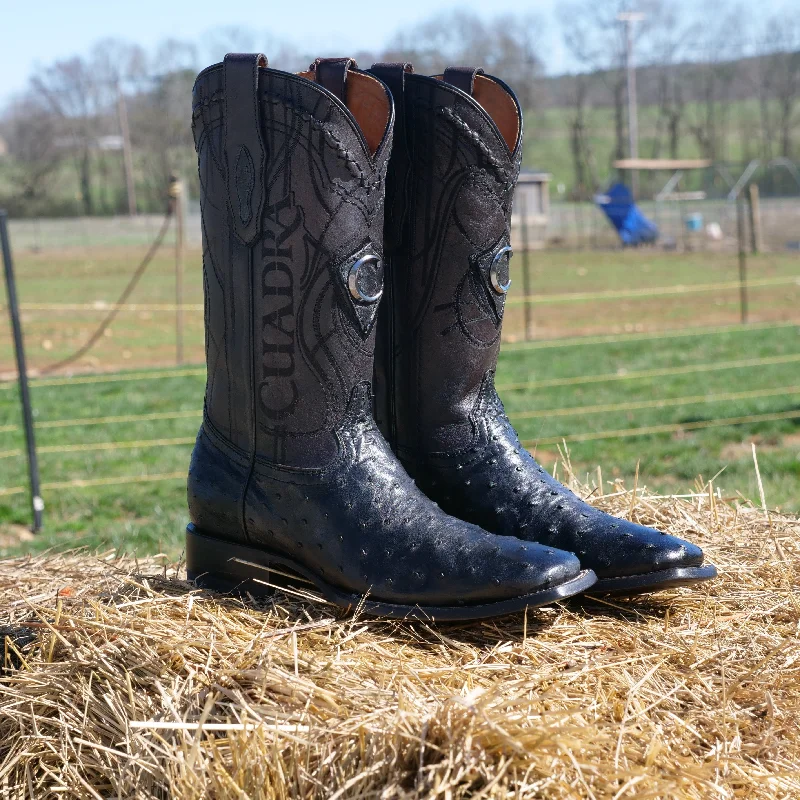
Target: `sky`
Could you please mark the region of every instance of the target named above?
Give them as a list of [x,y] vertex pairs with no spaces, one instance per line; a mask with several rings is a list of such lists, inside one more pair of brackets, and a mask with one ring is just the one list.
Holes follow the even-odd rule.
[[[397,32],[441,12],[458,8],[489,18],[505,12],[534,13],[545,23],[540,39],[547,71],[554,74],[576,69],[563,44],[555,12],[560,0],[346,0],[337,2],[317,0],[153,0],[0,0],[0,107],[26,86],[33,72],[59,59],[87,54],[95,42],[108,38],[123,39],[151,50],[167,38],[196,42],[215,29],[228,26],[247,27],[295,44],[301,52],[338,55],[361,50],[379,51]],[[759,0],[757,11],[748,0],[746,7],[758,18],[783,9],[788,10],[797,0]],[[732,6],[746,0],[707,0],[710,14],[715,5]],[[697,0],[667,0],[691,9]]]
[[[122,38],[150,49],[166,38],[194,40],[220,26],[249,26],[295,43],[304,51],[345,53],[362,49],[379,50],[400,28],[422,21],[436,13],[457,7],[486,16],[507,12],[536,12],[551,19],[557,0],[384,0],[347,0],[340,2],[313,0],[271,0],[226,2],[218,0],[137,0],[133,2],[86,0],[0,0],[0,106],[25,86],[33,71],[59,59],[88,52],[92,44],[103,38]],[[549,64],[557,70],[563,60],[558,36],[551,36],[555,51],[547,56]]]

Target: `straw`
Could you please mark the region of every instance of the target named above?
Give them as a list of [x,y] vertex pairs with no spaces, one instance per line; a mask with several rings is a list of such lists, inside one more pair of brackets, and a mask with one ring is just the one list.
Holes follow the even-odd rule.
[[0,678],[0,797],[19,798],[478,798],[800,798],[800,606],[797,598],[800,526],[793,518],[725,498],[708,483],[683,497],[656,497],[640,481],[635,494],[618,483],[612,493],[591,498],[600,507],[700,543],[722,574],[711,584],[630,598],[583,599],[473,624],[430,625],[347,615],[330,606],[279,593],[267,601],[243,602],[192,589],[181,566],[111,554],[39,555],[0,562],[0,625],[6,633],[7,666]]

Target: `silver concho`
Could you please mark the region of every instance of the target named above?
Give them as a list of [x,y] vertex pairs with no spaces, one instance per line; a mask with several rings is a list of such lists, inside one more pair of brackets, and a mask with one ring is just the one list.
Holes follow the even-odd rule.
[[492,287],[495,292],[500,295],[505,295],[508,291],[511,285],[510,277],[505,284],[501,284],[498,272],[500,260],[506,255],[510,261],[513,251],[512,247],[504,246],[497,252],[492,261],[489,274]]
[[367,295],[362,292],[358,285],[358,274],[360,267],[369,262],[376,263],[380,261],[378,256],[369,254],[359,258],[352,266],[349,271],[347,279],[347,284],[351,295],[355,300],[366,303],[374,303],[381,299],[383,289],[379,290],[375,295]]

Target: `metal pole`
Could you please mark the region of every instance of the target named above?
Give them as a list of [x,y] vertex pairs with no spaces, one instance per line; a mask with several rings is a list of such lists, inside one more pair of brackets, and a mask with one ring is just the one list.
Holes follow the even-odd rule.
[[679,218],[679,225],[681,233],[681,239],[683,248],[683,252],[688,252],[689,248],[688,232],[687,227],[687,220],[684,214],[684,207],[683,202],[679,196],[677,203]]
[[737,214],[737,222],[739,274],[740,288],[740,303],[741,323],[746,324],[748,320],[748,309],[747,286],[746,279],[747,261],[745,225],[745,215],[744,202],[740,195],[736,200]]
[[751,250],[753,254],[758,254],[762,248],[762,233],[759,188],[758,184],[752,183],[748,188],[748,192],[747,196],[748,204],[750,231],[750,238]]
[[137,214],[137,208],[133,170],[133,164],[129,128],[128,121],[126,100],[119,84],[116,85],[117,95],[118,117],[123,146],[123,159],[126,183],[129,215],[134,216]]
[[521,213],[521,234],[523,269],[523,289],[525,297],[524,310],[525,340],[531,339],[533,326],[532,317],[532,307],[530,277],[530,263],[527,208],[525,193],[523,190],[520,197]]
[[185,207],[182,182],[176,176],[170,176],[170,195],[176,222],[175,259],[176,320],[176,361],[178,365],[184,364],[183,308],[183,282],[184,260],[184,237]]
[[9,308],[13,334],[26,441],[33,514],[32,532],[38,532],[42,526],[42,516],[44,505],[40,492],[40,483],[29,388],[22,330],[20,321],[13,264],[7,222],[7,213],[0,210],[0,234]]

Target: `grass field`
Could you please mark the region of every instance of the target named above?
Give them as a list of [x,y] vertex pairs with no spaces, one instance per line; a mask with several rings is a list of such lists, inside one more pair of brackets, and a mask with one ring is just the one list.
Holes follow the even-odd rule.
[[[501,394],[522,437],[548,466],[553,466],[562,437],[566,439],[575,474],[595,478],[598,464],[605,482],[623,478],[630,487],[639,464],[639,484],[663,492],[683,492],[723,471],[716,485],[758,500],[750,444],[756,442],[768,503],[788,511],[800,511],[800,259],[789,254],[767,254],[750,260],[750,326],[738,326],[737,258],[725,253],[597,252],[546,251],[529,254],[534,297],[532,339],[525,342],[521,258],[517,256],[498,377]],[[191,251],[186,261],[186,366],[175,373],[173,256],[167,246],[157,257],[131,300],[135,309],[123,311],[97,347],[74,368],[80,382],[65,382],[63,377],[36,380],[33,391],[42,473],[45,488],[47,530],[32,543],[17,540],[29,517],[27,494],[10,492],[26,483],[16,386],[0,384],[0,554],[31,548],[112,545],[143,553],[180,551],[185,515],[184,473],[199,421],[203,394],[201,294],[199,252]],[[70,353],[84,341],[119,293],[143,251],[142,246],[104,242],[102,247],[72,245],[62,249],[18,250],[16,260],[29,360],[34,370]],[[0,372],[14,369],[9,335],[0,338]],[[697,288],[709,284],[730,285],[724,290],[677,293],[675,287]],[[717,421],[755,416],[769,417],[720,427]],[[111,485],[64,486],[77,479]],[[635,429],[655,427],[660,430],[637,436]],[[720,328],[701,333],[697,326]],[[150,482],[150,476],[175,476]]]
[[[735,426],[568,443],[574,472],[594,478],[597,465],[602,465],[604,482],[623,477],[630,486],[639,461],[639,484],[661,491],[682,493],[692,488],[698,475],[708,480],[725,470],[715,483],[726,492],[758,499],[749,441],[756,442],[768,504],[792,511],[800,510],[800,391],[797,356],[800,351],[800,329],[791,326],[774,329],[734,330],[698,337],[630,341],[536,349],[506,349],[501,358],[497,381],[520,434],[546,465],[553,467],[560,437],[666,424],[702,423],[757,414],[792,415],[796,417]],[[47,532],[21,547],[112,546],[144,552],[179,552],[186,515],[184,481],[192,440],[198,425],[203,386],[203,374],[172,376],[170,369],[145,379],[50,386],[39,384],[34,389],[44,483],[59,483],[75,479],[115,481],[113,485],[46,489]],[[0,487],[25,485],[24,460],[7,452],[23,447],[21,431],[0,432]],[[702,396],[709,398],[747,392],[769,394],[711,402],[697,401],[668,407],[566,414],[570,408]],[[24,493],[0,497],[0,523],[7,533],[0,554],[18,549],[11,527],[28,522],[28,502]],[[635,377],[637,370],[671,370],[706,364],[718,365],[765,358],[778,362],[667,376]],[[0,426],[17,425],[19,416],[15,389],[6,388],[0,395]],[[508,384],[608,376],[613,378],[579,385],[508,388]],[[81,424],[82,419],[133,416],[145,419]],[[175,478],[140,484],[128,479],[175,473]],[[122,443],[121,450],[90,449],[111,442]],[[49,422],[77,420],[67,427],[47,427]],[[161,439],[157,446],[128,444]],[[85,449],[48,453],[77,445]]]
[[[533,334],[537,339],[590,334],[631,332],[692,325],[717,325],[739,321],[738,260],[733,252],[665,253],[657,250],[629,251],[583,251],[553,250],[530,253],[530,284],[533,297]],[[16,258],[19,289],[30,366],[35,369],[67,356],[85,341],[118,296],[145,250],[144,246],[103,244],[19,251]],[[168,242],[155,258],[130,300],[130,310],[123,310],[100,343],[74,367],[85,370],[129,369],[139,366],[175,364],[175,277],[172,251]],[[800,295],[800,255],[793,253],[771,253],[750,257],[748,270],[750,319],[755,320],[795,320]],[[199,250],[187,252],[183,301],[188,306],[184,314],[185,359],[190,362],[200,362],[203,356],[201,259]],[[512,291],[504,325],[504,338],[512,342],[524,338],[522,254],[515,256]],[[13,369],[13,352],[10,337],[0,338],[0,373]],[[707,290],[712,285],[726,287],[720,290]],[[669,294],[682,287],[689,291]]]

